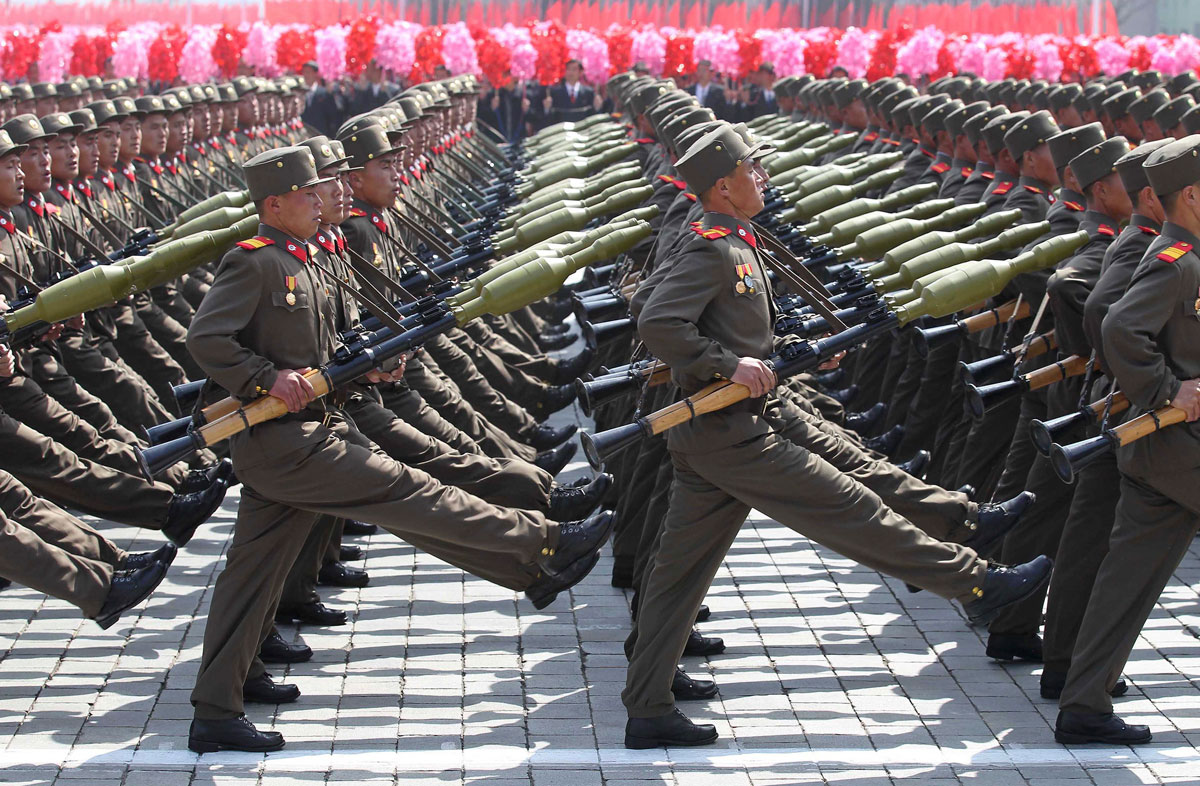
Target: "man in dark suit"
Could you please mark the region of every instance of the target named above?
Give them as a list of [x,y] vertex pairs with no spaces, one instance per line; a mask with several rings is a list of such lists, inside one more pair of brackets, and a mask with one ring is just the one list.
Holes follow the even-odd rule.
[[580,61],[572,59],[566,62],[563,83],[552,86],[542,103],[547,116],[548,124],[570,121],[577,121],[598,111],[595,90],[579,81],[583,74],[583,67]]
[[341,123],[345,113],[341,95],[334,92],[324,84],[315,61],[309,61],[302,66],[301,74],[308,89],[305,99],[305,107],[301,116],[304,122],[322,134],[333,135]]
[[515,81],[510,79],[509,85],[487,90],[479,100],[478,116],[481,120],[502,133],[506,141],[512,143],[518,142],[525,134],[525,125],[530,105],[529,99],[519,94],[519,86]]
[[389,83],[384,80],[383,70],[375,59],[371,59],[368,63],[363,73],[363,80],[355,84],[350,102],[349,115],[363,114],[381,106],[397,92],[397,86]]
[[707,60],[700,60],[697,64],[695,84],[691,85],[686,88],[688,92],[696,97],[701,106],[711,108],[718,119],[728,120],[728,106],[723,86],[713,81],[713,73],[711,62]]

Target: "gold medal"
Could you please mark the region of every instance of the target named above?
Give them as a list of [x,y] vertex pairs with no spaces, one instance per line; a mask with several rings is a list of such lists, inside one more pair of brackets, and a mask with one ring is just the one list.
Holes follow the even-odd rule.
[[294,293],[288,292],[285,297],[285,302],[290,306],[294,306],[296,303],[296,297]]
[[742,294],[746,293],[747,289],[746,285],[742,281],[738,281],[735,286],[735,290],[738,294]]

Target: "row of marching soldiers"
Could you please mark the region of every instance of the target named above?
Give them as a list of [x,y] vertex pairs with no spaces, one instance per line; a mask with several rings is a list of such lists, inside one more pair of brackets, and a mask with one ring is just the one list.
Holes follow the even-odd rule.
[[[0,508],[4,524],[0,577],[70,602],[105,629],[147,598],[164,577],[177,552],[219,507],[230,485],[245,482],[235,537],[210,618],[191,744],[195,750],[272,749],[283,746],[278,733],[257,732],[244,715],[244,703],[295,701],[296,687],[273,683],[263,663],[303,663],[313,654],[292,627],[283,636],[274,624],[345,625],[348,614],[322,604],[316,585],[363,587],[370,575],[353,564],[365,551],[342,537],[388,528],[432,552],[529,596],[540,609],[587,573],[613,518],[596,510],[612,479],[604,474],[564,486],[554,480],[576,453],[575,425],[551,426],[544,420],[575,401],[573,381],[590,365],[591,351],[551,357],[575,341],[561,325],[565,306],[543,303],[431,338],[399,363],[338,394],[317,419],[323,429],[352,419],[373,444],[372,459],[388,481],[369,490],[370,471],[342,459],[315,482],[288,483],[295,490],[323,494],[321,502],[286,505],[296,519],[269,517],[277,543],[264,535],[239,549],[248,509],[263,513],[270,485],[256,469],[216,444],[149,476],[145,451],[164,434],[183,432],[226,392],[245,402],[274,393],[274,372],[237,378],[238,362],[215,361],[202,333],[249,288],[231,280],[279,254],[305,261],[304,273],[275,280],[274,316],[298,321],[277,334],[283,354],[299,352],[311,319],[320,317],[321,351],[301,365],[314,368],[331,361],[335,338],[367,319],[350,261],[375,270],[384,289],[446,257],[468,223],[484,238],[491,229],[470,203],[504,154],[474,130],[475,86],[470,77],[420,85],[342,126],[336,140],[311,134],[299,120],[305,97],[298,81],[238,77],[230,84],[183,86],[155,96],[123,81],[3,86],[0,100],[0,292],[9,315],[99,265],[124,264],[197,230],[220,229],[257,214],[261,233],[236,245],[224,265],[195,266],[185,276],[30,333],[6,332],[0,347]],[[281,199],[280,182],[305,197],[316,193],[316,171],[323,194],[318,233],[298,233],[266,214]],[[74,513],[163,533],[164,544],[155,551],[128,553]],[[438,545],[455,526],[477,530],[481,546],[465,533],[451,554]],[[339,516],[331,499],[350,494]],[[488,546],[489,526],[504,543]],[[296,294],[315,281],[311,299]]]
[[[703,594],[751,507],[859,562],[963,604],[969,623],[988,626],[986,656],[1001,662],[1041,663],[1040,695],[1061,704],[1054,737],[1060,742],[1130,744],[1150,741],[1149,727],[1125,724],[1112,702],[1136,689],[1121,675],[1139,632],[1200,526],[1195,480],[1200,394],[1200,176],[1200,80],[1134,71],[1083,85],[948,76],[918,90],[904,81],[788,78],[774,84],[781,112],[731,127],[669,82],[620,73],[608,87],[638,143],[644,176],[655,183],[656,232],[594,287],[574,292],[575,313],[598,343],[600,366],[578,384],[599,432],[584,439],[591,461],[615,474],[618,497],[612,585],[633,589],[634,630],[627,642],[626,747],[710,744],[716,727],[688,720],[675,702],[714,698],[720,687],[675,667],[681,655],[719,655],[725,645],[693,627],[710,616]],[[884,308],[905,326],[858,341],[847,356],[823,356],[819,337],[879,320]],[[976,275],[999,283],[947,314],[930,305]],[[805,351],[822,362],[785,377],[779,372]],[[727,406],[709,403],[730,393],[729,380],[750,397]]]

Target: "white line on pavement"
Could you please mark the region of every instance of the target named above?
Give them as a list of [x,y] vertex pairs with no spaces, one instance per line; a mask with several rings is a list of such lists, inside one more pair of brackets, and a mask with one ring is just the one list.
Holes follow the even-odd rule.
[[586,767],[653,766],[699,767],[755,770],[775,768],[869,768],[949,765],[976,768],[1010,768],[1026,766],[1064,766],[1117,767],[1131,765],[1200,763],[1200,750],[1192,747],[1092,748],[1069,748],[976,747],[952,749],[929,745],[909,745],[880,750],[858,749],[686,749],[631,751],[618,748],[587,749],[546,747],[527,749],[514,746],[482,746],[465,750],[428,749],[389,751],[373,749],[336,751],[288,750],[266,755],[228,752],[200,756],[185,750],[135,749],[86,744],[73,746],[69,752],[60,747],[10,749],[0,752],[0,769],[57,765],[66,767],[99,766],[163,767],[174,768],[243,767],[271,772],[360,770],[380,769],[404,772],[440,772],[450,770],[506,770],[529,766],[549,769]]

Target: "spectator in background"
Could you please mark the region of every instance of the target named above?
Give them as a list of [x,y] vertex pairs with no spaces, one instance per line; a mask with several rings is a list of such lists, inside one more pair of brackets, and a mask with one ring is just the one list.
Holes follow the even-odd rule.
[[688,87],[687,91],[696,97],[701,106],[712,109],[717,118],[723,120],[730,120],[728,104],[723,86],[714,81],[714,75],[710,60],[699,60],[695,75],[695,84]]
[[354,86],[348,109],[349,115],[356,115],[368,112],[384,104],[389,99],[398,92],[399,86],[385,81],[383,70],[375,59],[371,59],[367,64],[360,78]]
[[746,122],[758,116],[775,113],[778,107],[772,86],[775,80],[775,73],[773,65],[764,61],[742,86],[739,91],[738,103],[733,112],[736,120]]
[[340,91],[335,92],[328,87],[320,76],[316,61],[309,61],[302,66],[301,75],[308,89],[305,99],[305,107],[301,116],[303,121],[320,133],[331,137],[335,134],[346,113],[345,101]]
[[543,107],[547,120],[545,126],[561,122],[576,121],[599,111],[602,101],[597,95],[594,89],[581,81],[583,74],[583,66],[579,60],[571,59],[565,64],[563,81],[551,87],[543,100]]
[[530,100],[521,94],[520,87],[510,75],[508,84],[498,87],[489,87],[485,81],[481,82],[481,95],[478,108],[478,116],[481,121],[501,133],[505,142],[518,143],[525,133],[526,120],[530,109]]

